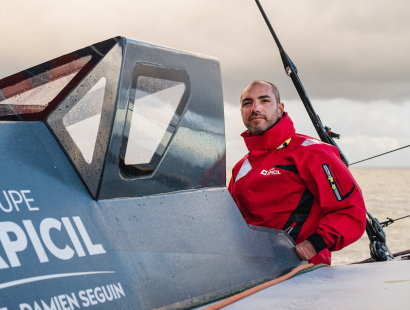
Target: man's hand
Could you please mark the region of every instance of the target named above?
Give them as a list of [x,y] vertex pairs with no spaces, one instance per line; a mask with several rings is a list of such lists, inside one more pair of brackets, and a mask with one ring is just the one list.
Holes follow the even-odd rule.
[[301,243],[297,245],[296,245],[295,249],[297,254],[302,260],[307,261],[314,257],[317,254],[316,251],[312,245],[308,240],[306,240]]

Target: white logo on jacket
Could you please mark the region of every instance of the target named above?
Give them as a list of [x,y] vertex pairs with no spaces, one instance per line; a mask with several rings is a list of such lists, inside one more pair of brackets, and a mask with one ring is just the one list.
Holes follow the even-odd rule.
[[261,174],[266,176],[271,175],[276,175],[281,174],[279,170],[275,170],[275,168],[273,168],[269,170],[267,171],[268,170],[263,170],[262,169]]

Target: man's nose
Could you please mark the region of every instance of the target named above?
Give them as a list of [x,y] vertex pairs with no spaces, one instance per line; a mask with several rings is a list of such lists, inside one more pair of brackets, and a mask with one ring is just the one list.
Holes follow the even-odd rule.
[[255,112],[260,112],[260,103],[258,101],[254,101],[252,105],[252,112],[257,113]]

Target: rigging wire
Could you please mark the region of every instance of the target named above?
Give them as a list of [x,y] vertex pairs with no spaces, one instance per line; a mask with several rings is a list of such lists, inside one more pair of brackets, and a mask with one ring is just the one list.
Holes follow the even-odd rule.
[[[376,219],[372,217],[370,213],[366,211],[367,212],[366,227],[366,232],[370,241],[370,255],[374,261],[382,261],[391,260],[394,258],[391,252],[386,243],[386,235],[383,229],[384,228],[398,220],[410,217],[410,215],[405,216],[394,220],[390,218],[386,221],[381,223]],[[353,165],[365,161],[390,153],[409,147],[410,147],[410,144],[390,151],[355,162],[350,165]]]
[[394,220],[390,218],[387,217],[388,220],[384,222],[382,222],[379,224],[383,227],[386,227],[391,224],[395,222],[396,221],[409,217],[410,217],[410,215],[406,215],[408,216],[401,217],[397,219],[394,219]]
[[372,159],[386,154],[400,150],[405,148],[410,147],[410,145],[406,145],[408,146],[401,147],[384,153],[374,156],[370,157],[366,159],[365,159],[349,164],[352,165],[365,161],[366,161],[370,159]]
[[[410,147],[410,145],[406,145],[406,146],[395,149],[372,157],[355,162],[349,165],[352,165],[377,157],[393,152],[409,147]],[[397,219],[395,219],[387,218],[387,221],[383,222],[379,223],[382,227],[386,227],[391,224],[398,220],[404,219],[405,218],[410,217],[410,215],[406,215],[408,216],[401,217]]]

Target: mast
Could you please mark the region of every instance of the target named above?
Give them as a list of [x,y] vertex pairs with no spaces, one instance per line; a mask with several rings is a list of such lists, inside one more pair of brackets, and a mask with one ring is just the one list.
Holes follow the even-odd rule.
[[255,0],[258,7],[278,47],[280,54],[285,70],[286,74],[290,77],[296,89],[317,132],[321,140],[324,142],[337,147],[341,158],[347,167],[349,166],[349,162],[337,144],[334,140],[334,138],[339,139],[340,135],[335,133],[331,131],[331,128],[323,125],[319,117],[315,111],[305,90],[301,81],[298,76],[298,72],[297,68],[284,50],[274,30],[259,1],[260,0]]

